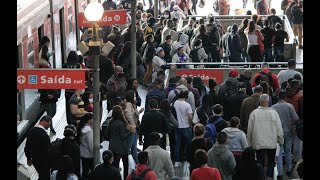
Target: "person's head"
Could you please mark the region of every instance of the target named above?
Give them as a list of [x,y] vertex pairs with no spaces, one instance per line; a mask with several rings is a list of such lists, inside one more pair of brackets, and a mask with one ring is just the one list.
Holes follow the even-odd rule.
[[238,85],[238,90],[244,92],[245,94],[246,90],[246,83],[244,82],[239,82]]
[[273,8],[272,7],[270,11],[272,15],[276,15],[276,10]]
[[172,43],[172,37],[169,33],[167,36],[166,34],[165,40],[167,44],[171,45]]
[[264,107],[269,107],[269,95],[267,94],[261,94],[260,97],[259,101],[261,106]]
[[303,160],[301,160],[301,161],[297,163],[296,168],[297,173],[300,179],[303,179],[303,168],[304,170],[303,165]]
[[189,76],[185,77],[185,78],[187,82],[187,85],[191,85],[193,81],[193,78],[190,76]]
[[219,132],[217,135],[217,140],[218,144],[226,144],[227,140],[227,134],[224,132]]
[[237,128],[239,128],[240,124],[240,119],[237,117],[235,116],[231,118],[230,121],[230,127]]
[[154,99],[150,99],[148,104],[150,109],[158,109],[158,104],[157,100]]
[[154,81],[152,83],[155,87],[162,88],[163,83],[163,79],[159,77],[156,77]]
[[290,59],[289,61],[288,59],[288,68],[291,69],[295,69],[296,65],[296,61],[294,59]]
[[151,34],[149,34],[145,37],[145,41],[148,43],[150,43],[154,42],[154,36]]
[[75,126],[71,124],[70,124],[66,126],[65,127],[63,135],[67,138],[72,138],[76,137],[77,133],[77,130]]
[[79,61],[79,56],[76,51],[70,51],[69,55],[68,53],[67,62],[70,63],[78,63]]
[[171,85],[172,86],[177,84],[177,79],[174,75],[173,77],[170,77],[169,81],[169,85]]
[[259,85],[263,88],[263,93],[268,94],[269,94],[269,86],[268,82],[265,81],[261,81]]
[[139,164],[146,164],[144,165],[148,164],[149,159],[148,152],[144,151],[143,151],[139,153],[138,156],[138,160]]
[[242,157],[240,157],[244,159],[255,160],[256,156],[256,152],[254,148],[252,147],[249,147],[245,148],[242,154]]
[[178,83],[180,85],[182,85],[187,86],[187,82],[186,78],[181,78]]
[[211,79],[210,77],[209,82],[209,88],[210,90],[214,90],[217,85],[217,84],[214,79]]
[[41,125],[46,129],[48,129],[49,128],[51,123],[52,123],[52,117],[51,117],[47,115],[44,116],[40,119],[39,124]]
[[[112,124],[112,122],[116,120],[120,120],[126,127],[128,123],[129,122],[125,119],[124,110],[123,112],[123,107],[120,105],[115,105],[112,110],[112,120],[108,123],[111,124]],[[108,128],[112,127],[109,125]]]
[[200,123],[197,123],[193,128],[194,135],[197,137],[203,136],[204,134],[204,125]]
[[166,22],[166,26],[169,28],[173,28],[174,27],[174,23],[172,19],[168,19]]
[[246,15],[252,15],[252,11],[251,10],[247,10]]
[[253,20],[256,25],[259,19],[259,15],[258,14],[255,14],[251,15],[251,17],[252,21]]
[[297,74],[294,74],[293,78],[298,81],[301,82],[302,78],[300,74],[296,73]]
[[266,62],[264,62],[261,67],[262,71],[264,69],[269,69],[269,64]]
[[163,16],[167,19],[171,19],[171,15],[169,10],[165,10],[163,14]]
[[137,78],[133,77],[130,77],[127,82],[128,83],[127,88],[127,90],[135,90],[136,91],[138,87],[139,84]]
[[116,78],[120,78],[124,77],[123,67],[122,69],[122,67],[117,65],[117,66],[114,67],[114,75]]
[[171,0],[170,3],[170,7],[172,7],[176,4],[175,0]]
[[152,27],[156,24],[157,21],[156,20],[154,17],[150,17],[148,20],[148,25]]
[[288,82],[287,81],[283,81],[280,86],[281,91],[282,90],[285,90],[288,85]]
[[165,99],[161,101],[160,106],[159,108],[166,112],[170,111],[170,104],[168,100],[166,99]]
[[206,151],[202,149],[197,149],[195,152],[194,158],[195,164],[199,167],[203,165],[207,164],[208,158]]
[[281,90],[278,94],[278,100],[285,100],[286,98],[286,91],[285,90]]
[[192,27],[193,27],[194,23],[194,20],[191,18],[189,18],[188,25]]
[[175,5],[173,7],[173,11],[175,12],[179,11],[179,6]]
[[162,47],[158,47],[156,50],[156,55],[157,53],[158,57],[163,58],[165,55],[164,49]]
[[294,79],[292,80],[291,80],[289,84],[290,88],[297,89],[301,86],[300,85],[299,81],[298,81]]
[[200,39],[196,39],[194,42],[194,46],[197,47],[202,47],[202,40]]
[[275,28],[276,32],[278,30],[280,30],[282,29],[282,25],[278,22],[279,23],[276,23]]
[[250,20],[248,24],[248,26],[249,32],[253,32],[255,29],[255,24],[253,20]]
[[229,72],[229,77],[237,78],[239,76],[239,72],[235,69],[231,69]]
[[40,45],[42,46],[46,46],[49,47],[50,43],[50,39],[46,36],[43,36],[40,41]]
[[89,112],[85,114],[81,117],[80,123],[81,122],[84,124],[88,124],[93,125],[93,113]]
[[265,27],[269,27],[270,23],[268,19],[264,19],[264,21],[263,22]]
[[181,47],[180,45],[177,49],[177,54],[181,56],[184,52],[184,48],[182,44]]
[[148,136],[148,137],[150,141],[151,145],[160,145],[161,138],[164,136],[160,133],[156,132],[151,132]]
[[205,107],[212,107],[214,103],[213,100],[212,96],[208,93],[207,93],[203,95],[202,102],[202,106]]
[[103,152],[102,157],[104,163],[111,165],[112,164],[114,160],[112,151],[108,150],[107,150]]
[[245,17],[242,21],[241,26],[242,29],[245,29],[248,25],[249,20],[246,18]]
[[223,107],[219,104],[215,104],[213,107],[213,114],[217,116],[221,116],[223,113]]
[[261,95],[263,91],[263,88],[261,86],[257,86],[255,87],[253,92],[258,94]]
[[182,89],[179,94],[179,98],[182,98],[187,99],[188,97],[188,92],[189,94],[188,90],[184,89]]
[[202,34],[206,34],[206,30],[207,31],[204,25],[202,23],[199,28],[199,33]]
[[68,155],[64,155],[58,159],[58,169],[57,169],[58,171],[56,177],[56,179],[67,179],[68,175],[68,174],[73,173],[74,173],[74,167],[72,158]]
[[211,24],[213,24],[215,20],[215,18],[213,14],[209,17],[208,17],[210,25]]
[[251,69],[245,69],[243,73],[243,75],[249,79],[250,80],[252,76],[252,72]]
[[134,105],[135,104],[136,96],[134,91],[132,90],[130,90],[126,92],[126,97],[125,95],[126,102],[129,102]]

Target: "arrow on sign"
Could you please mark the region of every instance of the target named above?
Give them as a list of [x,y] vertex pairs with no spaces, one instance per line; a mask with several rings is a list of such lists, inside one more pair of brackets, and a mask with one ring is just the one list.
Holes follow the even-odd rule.
[[119,21],[120,20],[120,16],[119,15],[115,15],[114,18],[115,21]]

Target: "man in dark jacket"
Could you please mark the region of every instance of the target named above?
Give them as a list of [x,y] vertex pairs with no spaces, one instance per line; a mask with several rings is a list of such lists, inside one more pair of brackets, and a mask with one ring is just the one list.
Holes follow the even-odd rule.
[[246,84],[246,92],[250,97],[253,94],[251,82],[250,81],[252,76],[252,72],[251,69],[245,69],[242,76],[242,73],[238,79],[239,82],[245,82]]
[[169,123],[165,116],[158,110],[158,103],[155,99],[151,99],[148,105],[150,110],[148,111],[150,112],[146,112],[142,118],[140,127],[139,132],[138,131],[139,136],[144,135],[143,151],[144,150],[148,148],[148,147],[151,143],[148,135],[152,132],[156,131],[164,135],[162,139],[161,137],[161,141],[160,146],[164,149],[166,149],[165,143],[166,141],[166,134],[168,133],[169,129],[170,128]]
[[303,1],[300,0],[298,4],[292,6],[291,11],[292,15],[293,27],[292,25],[294,34],[296,37],[298,34],[298,48],[301,49],[303,48],[302,44],[302,40],[303,22],[303,10],[302,12],[303,6]]
[[[79,62],[79,58],[78,54],[74,51],[71,51],[68,56],[67,59],[67,63],[63,64],[62,68],[75,69],[80,69],[81,67],[80,63]],[[71,113],[70,108],[69,101],[71,97],[75,92],[75,89],[65,89],[65,94],[66,116],[67,122],[68,124],[72,124],[71,117]]]
[[166,95],[162,88],[163,84],[163,80],[161,78],[157,77],[152,83],[153,87],[146,95],[145,109],[145,113],[149,111],[150,110],[149,107],[150,106],[149,103],[151,99],[155,99],[157,101],[158,105],[160,104],[162,100],[166,99]]
[[259,106],[259,102],[260,96],[262,93],[263,89],[261,86],[257,86],[254,90],[254,93],[249,97],[243,100],[240,112],[240,125],[241,123],[240,129],[244,131],[244,133],[247,133],[248,122],[250,113]]
[[241,38],[240,37],[238,34],[238,25],[234,23],[231,28],[231,30],[230,34],[226,37],[227,46],[226,53],[228,57],[229,55],[229,61],[232,62],[243,62],[243,60],[241,56],[242,54]]
[[243,82],[239,82],[238,85],[238,92],[231,96],[230,100],[225,104],[224,115],[224,119],[228,121],[233,117],[239,117],[240,119],[240,112],[243,100],[248,97],[249,97],[246,93],[246,84]]
[[222,83],[217,92],[219,99],[219,103],[223,106],[230,98],[235,92],[236,94],[238,87],[237,89],[238,83],[239,82],[237,79],[239,75],[238,71],[236,69],[231,69],[229,72],[229,76],[226,78],[225,82]]
[[89,180],[103,180],[108,179],[117,180],[121,180],[121,178],[120,171],[111,165],[114,160],[112,151],[108,150],[105,150],[102,155],[103,163],[96,166],[94,170],[89,176]]
[[26,144],[24,149],[26,157],[27,157],[27,163],[29,166],[34,165],[35,168],[39,175],[39,179],[37,180],[49,180],[50,178],[50,173],[48,155],[48,148],[50,144],[50,139],[46,131],[50,126],[52,119],[49,115],[44,115],[40,120],[39,124],[32,128],[28,134]]
[[118,47],[121,43],[122,45],[122,39],[119,28],[117,26],[113,26],[112,29],[111,33],[107,36],[107,41],[113,42],[112,43],[116,46],[114,47]]
[[164,59],[165,59],[167,63],[171,63],[173,61],[171,60],[172,58],[170,55],[171,48],[172,44],[172,36],[170,34],[165,37],[165,42],[162,43],[158,46],[161,47],[162,47],[165,53]]

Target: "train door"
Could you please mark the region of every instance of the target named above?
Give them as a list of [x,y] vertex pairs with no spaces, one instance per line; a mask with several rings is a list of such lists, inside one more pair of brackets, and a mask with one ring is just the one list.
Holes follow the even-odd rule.
[[61,42],[60,40],[61,44],[61,60],[62,64],[66,63],[66,56],[67,58],[66,50],[66,46],[65,41],[66,43],[65,29],[64,12],[64,7],[63,7],[59,10],[59,14],[60,28],[60,34]]

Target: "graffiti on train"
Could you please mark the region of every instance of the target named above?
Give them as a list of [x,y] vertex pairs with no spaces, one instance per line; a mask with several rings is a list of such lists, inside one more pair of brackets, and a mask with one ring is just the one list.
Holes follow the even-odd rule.
[[208,85],[208,83],[209,79],[213,79],[219,84],[223,82],[223,71],[219,69],[213,69],[215,70],[209,69],[177,69],[176,71],[176,75],[183,77],[189,77],[187,76],[194,77],[200,77],[203,81],[204,84]]
[[17,70],[17,88],[20,89],[84,89],[86,85],[85,84],[85,70],[51,70],[37,70],[33,69],[33,70],[26,69],[24,70]]

